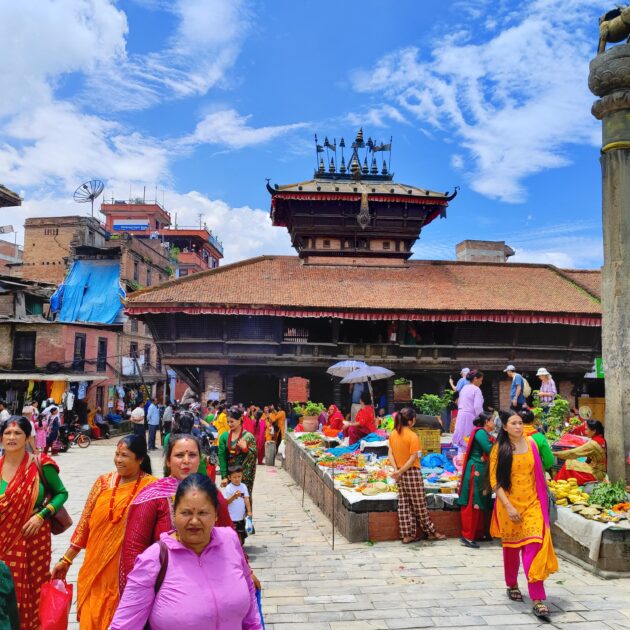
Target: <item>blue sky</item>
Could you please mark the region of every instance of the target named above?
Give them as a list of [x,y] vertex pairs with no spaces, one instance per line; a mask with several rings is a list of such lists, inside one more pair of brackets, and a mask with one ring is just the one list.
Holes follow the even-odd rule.
[[155,193],[185,226],[198,222],[198,213],[223,241],[227,262],[263,253],[292,253],[285,231],[270,227],[265,177],[280,185],[311,178],[314,165],[313,135],[351,139],[360,125],[374,139],[393,140],[392,168],[398,181],[441,192],[461,186],[446,219],[429,225],[416,245],[415,257],[453,259],[455,244],[466,238],[506,240],[517,252],[516,261],[547,262],[568,267],[596,267],[602,264],[600,176],[598,159],[599,123],[589,114],[593,97],[587,90],[588,62],[596,50],[597,18],[611,3],[600,0],[451,0],[344,1],[225,0],[1,0],[0,40],[5,44],[0,80],[6,91],[0,103],[0,182],[24,194],[25,204],[5,219],[18,227],[29,216],[85,213],[71,200],[74,187],[95,176],[106,181],[106,196],[118,198]]

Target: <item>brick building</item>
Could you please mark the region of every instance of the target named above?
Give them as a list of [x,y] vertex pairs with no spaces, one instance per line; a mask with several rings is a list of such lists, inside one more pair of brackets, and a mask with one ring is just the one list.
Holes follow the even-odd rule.
[[116,367],[108,358],[110,352],[117,353],[119,341],[119,326],[107,326],[82,323],[71,324],[52,321],[47,319],[49,300],[56,287],[52,284],[23,280],[10,276],[0,276],[0,396],[8,398],[14,411],[19,411],[26,398],[44,399],[48,396],[54,383],[62,384],[62,390],[84,383],[87,389],[86,401],[92,409],[96,405],[106,406],[108,388],[117,384],[118,378]]
[[[11,265],[12,272],[24,280],[45,281],[61,286],[75,261],[117,261],[120,269],[120,283],[127,296],[139,289],[153,286],[164,282],[169,276],[170,261],[161,241],[150,239],[139,239],[128,233],[110,234],[99,221],[92,217],[66,216],[28,218],[25,223],[24,257],[20,264]],[[162,393],[166,377],[158,352],[147,326],[134,318],[122,317],[115,325],[102,328],[107,332],[108,361],[115,369],[117,376],[116,384],[131,390],[145,384],[158,395]],[[98,323],[74,322],[96,330],[86,335],[86,351],[94,342],[98,347]],[[61,363],[72,359],[60,351],[54,360]],[[105,395],[105,403],[111,402],[112,391],[109,387]],[[116,340],[109,340],[113,329]]]
[[223,256],[223,246],[215,235],[204,226],[194,227],[183,227],[173,226],[171,216],[157,201],[147,202],[143,199],[135,199],[130,201],[115,200],[101,204],[101,211],[106,218],[105,227],[112,234],[112,238],[120,234],[132,235],[139,239],[148,239],[158,241],[163,244],[165,250],[170,252],[172,272],[173,277],[183,277],[201,271],[218,267]]

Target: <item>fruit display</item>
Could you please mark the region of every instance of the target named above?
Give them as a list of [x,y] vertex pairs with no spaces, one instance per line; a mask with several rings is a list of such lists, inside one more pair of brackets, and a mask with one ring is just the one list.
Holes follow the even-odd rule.
[[564,506],[579,504],[586,506],[589,500],[589,495],[578,487],[577,479],[570,479],[568,480],[549,481],[548,484],[549,489],[555,497],[557,505]]

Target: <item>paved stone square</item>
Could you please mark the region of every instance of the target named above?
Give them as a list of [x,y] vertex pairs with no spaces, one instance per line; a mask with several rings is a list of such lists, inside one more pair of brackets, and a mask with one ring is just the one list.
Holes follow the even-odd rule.
[[[263,586],[263,601],[266,625],[271,630],[326,630],[490,627],[518,629],[538,626],[592,630],[605,629],[630,629],[630,579],[604,581],[560,557],[560,570],[546,584],[553,624],[542,624],[530,613],[530,603],[516,604],[507,600],[504,589],[501,551],[498,544],[486,545],[480,550],[465,549],[455,540],[406,546],[395,542],[374,544],[348,543],[338,535],[333,552],[331,524],[306,496],[302,507],[302,491],[283,469],[259,466],[254,495],[254,517],[257,533],[248,539],[246,546],[253,567]],[[70,491],[68,509],[76,523],[91,485],[98,475],[113,469],[114,441],[96,442],[86,450],[75,448],[57,457],[63,479]],[[53,560],[57,559],[67,546],[71,531],[53,538]],[[69,580],[75,582],[82,558],[82,553],[69,571]],[[161,450],[151,455],[155,473],[161,471]],[[526,594],[526,583],[521,575],[521,588]],[[79,625],[74,621],[69,628],[77,630]]]

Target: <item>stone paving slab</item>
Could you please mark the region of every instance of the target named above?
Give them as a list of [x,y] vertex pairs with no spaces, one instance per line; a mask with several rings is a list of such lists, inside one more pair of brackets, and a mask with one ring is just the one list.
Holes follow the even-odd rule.
[[[485,545],[479,550],[464,549],[456,540],[404,546],[397,542],[349,544],[337,532],[333,551],[331,524],[306,495],[302,508],[302,491],[284,470],[261,466],[256,474],[254,516],[257,533],[245,543],[252,566],[263,586],[263,607],[268,630],[391,630],[401,628],[509,628],[514,630],[544,627],[531,613],[525,581],[520,575],[520,584],[527,600],[522,604],[510,602],[505,595],[501,550],[497,543]],[[560,558],[560,571],[546,583],[553,624],[545,627],[592,630],[630,629],[630,579],[604,580]],[[63,479],[70,492],[68,510],[76,523],[93,482],[97,476],[112,469],[116,440],[94,442],[87,450],[75,448],[57,457]],[[53,561],[67,548],[71,532],[53,538]],[[82,553],[69,571],[69,579],[75,583],[82,559]],[[159,450],[151,454],[154,470],[159,475],[162,468]],[[74,603],[69,630],[78,630]]]

